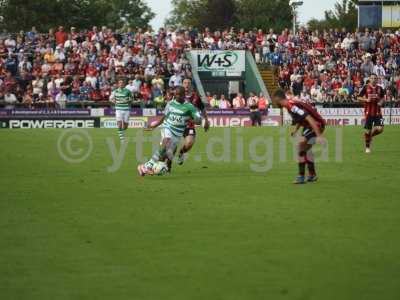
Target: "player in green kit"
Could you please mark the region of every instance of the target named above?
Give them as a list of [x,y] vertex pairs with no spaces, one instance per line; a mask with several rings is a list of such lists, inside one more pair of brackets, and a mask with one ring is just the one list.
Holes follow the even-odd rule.
[[175,91],[175,98],[167,104],[164,113],[164,117],[160,120],[150,125],[148,129],[154,129],[161,125],[161,141],[159,150],[155,152],[151,160],[144,164],[137,167],[140,176],[153,175],[153,167],[158,161],[166,162],[170,168],[177,147],[184,134],[184,133],[189,121],[193,121],[195,124],[200,125],[202,120],[200,112],[190,103],[185,102],[185,91],[183,87],[178,87]]
[[129,123],[129,119],[131,107],[131,103],[133,99],[133,96],[130,90],[126,89],[124,80],[120,79],[118,82],[118,88],[113,91],[110,97],[110,101],[114,103],[115,107],[116,119],[118,128],[118,132],[120,140],[123,141],[125,140],[125,136],[124,132],[128,127]]

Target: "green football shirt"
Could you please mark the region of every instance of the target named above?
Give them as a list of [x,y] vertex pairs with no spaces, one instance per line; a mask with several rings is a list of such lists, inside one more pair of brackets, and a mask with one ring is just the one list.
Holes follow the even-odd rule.
[[115,109],[118,110],[130,110],[131,106],[131,103],[133,99],[133,95],[132,95],[131,91],[125,88],[118,88],[113,92],[115,101]]
[[201,115],[199,111],[190,103],[182,103],[182,104],[175,100],[170,101],[166,107],[164,112],[165,118],[162,127],[164,128],[168,128],[174,135],[178,137],[182,137],[189,121],[189,120],[193,119],[196,123],[201,120]]

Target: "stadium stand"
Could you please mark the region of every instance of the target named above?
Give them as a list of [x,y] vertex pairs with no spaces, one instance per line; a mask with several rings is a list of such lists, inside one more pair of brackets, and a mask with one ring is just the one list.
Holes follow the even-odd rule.
[[[386,98],[395,106],[399,106],[400,72],[400,58],[399,54],[400,32],[380,31],[349,32],[335,29],[322,32],[310,32],[302,27],[295,36],[287,29],[278,34],[271,29],[266,35],[261,29],[247,32],[230,30],[211,32],[208,28],[200,32],[192,28],[185,30],[160,29],[157,33],[147,29],[128,30],[124,32],[117,32],[105,27],[78,31],[75,27],[67,30],[60,26],[56,31],[51,30],[45,34],[38,33],[35,28],[26,33],[10,34],[4,33],[0,35],[0,106],[8,108],[21,106],[34,108],[39,107],[109,107],[109,97],[119,78],[126,78],[127,86],[135,95],[134,107],[162,107],[171,97],[171,88],[182,84],[183,79],[191,77],[191,66],[185,55],[186,50],[197,49],[223,50],[227,49],[248,50],[254,55],[269,89],[290,88],[299,99],[328,107],[335,106],[358,106],[355,100],[360,89],[371,73],[376,73],[387,93]],[[210,96],[210,106],[222,109],[232,107],[234,98],[221,101],[226,95]]]

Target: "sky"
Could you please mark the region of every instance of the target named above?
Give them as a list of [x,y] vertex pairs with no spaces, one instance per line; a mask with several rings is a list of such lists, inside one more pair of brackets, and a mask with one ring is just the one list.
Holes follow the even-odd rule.
[[[337,0],[303,0],[304,4],[299,10],[299,15],[301,23],[307,23],[310,19],[315,18],[320,19],[324,17],[324,11],[333,8]],[[146,0],[149,5],[156,14],[156,16],[151,23],[152,27],[156,29],[163,26],[165,20],[172,8],[170,0]]]

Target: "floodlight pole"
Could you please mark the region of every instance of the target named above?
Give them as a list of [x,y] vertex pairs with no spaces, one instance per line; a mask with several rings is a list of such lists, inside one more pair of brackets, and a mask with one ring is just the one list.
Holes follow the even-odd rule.
[[303,1],[295,1],[293,2],[291,1],[292,12],[293,16],[293,33],[295,36],[296,32],[297,15],[297,8],[303,5]]
[[296,9],[293,5],[293,35],[296,35],[296,28],[297,14],[296,16],[297,12]]

